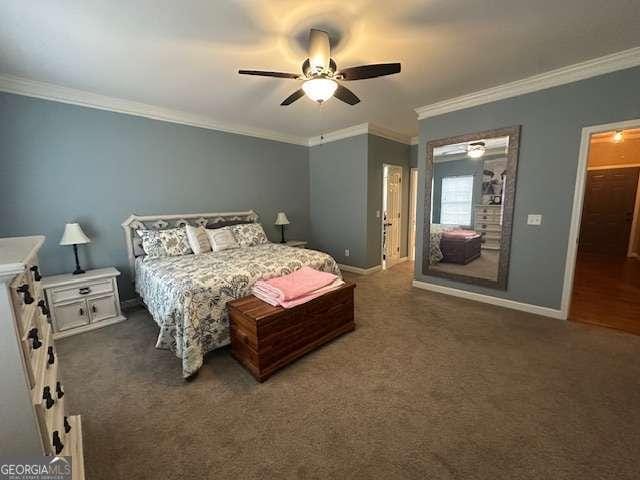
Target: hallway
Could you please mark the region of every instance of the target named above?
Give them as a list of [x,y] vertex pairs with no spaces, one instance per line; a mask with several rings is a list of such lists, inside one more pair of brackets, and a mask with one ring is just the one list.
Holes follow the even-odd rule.
[[573,321],[593,324],[621,330],[640,335],[640,260],[636,258],[618,257],[612,257],[601,255],[580,253],[577,259],[573,294],[569,318]]

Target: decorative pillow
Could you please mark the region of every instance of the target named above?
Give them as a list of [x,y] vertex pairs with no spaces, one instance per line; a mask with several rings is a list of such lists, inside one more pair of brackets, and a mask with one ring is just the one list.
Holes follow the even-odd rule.
[[258,223],[253,223],[249,224],[244,224],[228,227],[231,231],[239,247],[243,248],[246,247],[269,243],[262,226]]
[[152,258],[170,256],[177,256],[192,253],[187,241],[185,228],[175,228],[164,230],[137,230],[137,234],[141,237],[143,249],[148,258]]
[[212,250],[207,234],[206,229],[201,226],[195,227],[190,225],[186,225],[186,233],[189,245],[194,254],[198,255],[204,253],[208,252]]
[[206,234],[211,245],[212,250],[215,252],[224,250],[228,249],[239,248],[230,229],[226,227],[222,228],[214,229],[206,229]]

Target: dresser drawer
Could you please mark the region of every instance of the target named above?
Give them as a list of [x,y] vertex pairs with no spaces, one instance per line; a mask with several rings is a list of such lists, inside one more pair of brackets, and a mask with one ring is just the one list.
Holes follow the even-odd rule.
[[54,304],[71,300],[81,299],[89,295],[100,295],[113,292],[113,283],[111,280],[107,280],[80,286],[60,288],[57,288],[52,291],[50,295]]
[[89,324],[90,322],[90,315],[87,306],[87,301],[83,299],[63,304],[54,305],[55,313],[55,321],[56,331],[61,331]]

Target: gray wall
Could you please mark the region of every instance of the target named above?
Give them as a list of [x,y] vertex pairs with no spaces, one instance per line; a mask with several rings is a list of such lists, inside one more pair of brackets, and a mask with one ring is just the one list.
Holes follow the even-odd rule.
[[[338,263],[364,268],[367,266],[367,239],[366,216],[367,190],[367,161],[368,135],[364,134],[311,147],[309,154],[310,192],[310,209],[312,246],[333,256]],[[350,257],[345,257],[345,249],[350,249]]]
[[401,215],[402,228],[400,241],[401,257],[407,256],[408,217],[409,207],[410,169],[409,163],[411,146],[373,135],[369,135],[368,150],[367,197],[367,258],[366,267],[372,267],[381,264],[381,247],[382,225],[381,219],[376,216],[377,212],[382,210],[383,184],[383,165],[388,164],[401,166],[403,170],[402,186]]
[[[248,137],[8,94],[0,94],[0,236],[44,234],[47,240],[41,252],[42,269],[45,275],[72,271],[73,257],[71,248],[58,246],[65,222],[78,221],[92,240],[91,244],[80,248],[82,265],[88,267],[117,266],[126,276],[127,260],[121,222],[131,213],[144,214],[230,211],[255,209],[260,216],[268,236],[277,242],[280,233],[273,224],[277,211],[284,210],[292,223],[288,229],[288,238],[309,239],[309,172],[307,147]],[[119,283],[123,300],[133,296],[130,280],[124,277]]]
[[410,168],[418,168],[418,163],[419,145],[411,145],[410,147],[410,151],[409,156],[410,154],[409,164]]
[[[636,67],[566,85],[426,119],[420,122],[419,166],[421,179],[425,178],[425,144],[429,140],[513,125],[522,125],[522,131],[515,205],[511,260],[507,290],[505,292],[471,286],[422,274],[422,234],[418,234],[416,262],[416,279],[427,282],[481,293],[552,308],[560,307],[566,255],[581,132],[582,127],[640,118],[640,68]],[[424,217],[424,184],[419,185],[417,232],[422,232]],[[543,214],[543,223],[540,227],[526,225],[526,216],[530,213]]]

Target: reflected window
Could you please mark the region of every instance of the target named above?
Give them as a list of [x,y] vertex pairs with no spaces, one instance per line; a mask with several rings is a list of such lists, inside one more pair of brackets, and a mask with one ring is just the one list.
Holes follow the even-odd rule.
[[474,176],[470,175],[468,176],[451,176],[442,178],[441,210],[440,224],[468,226],[471,224]]

